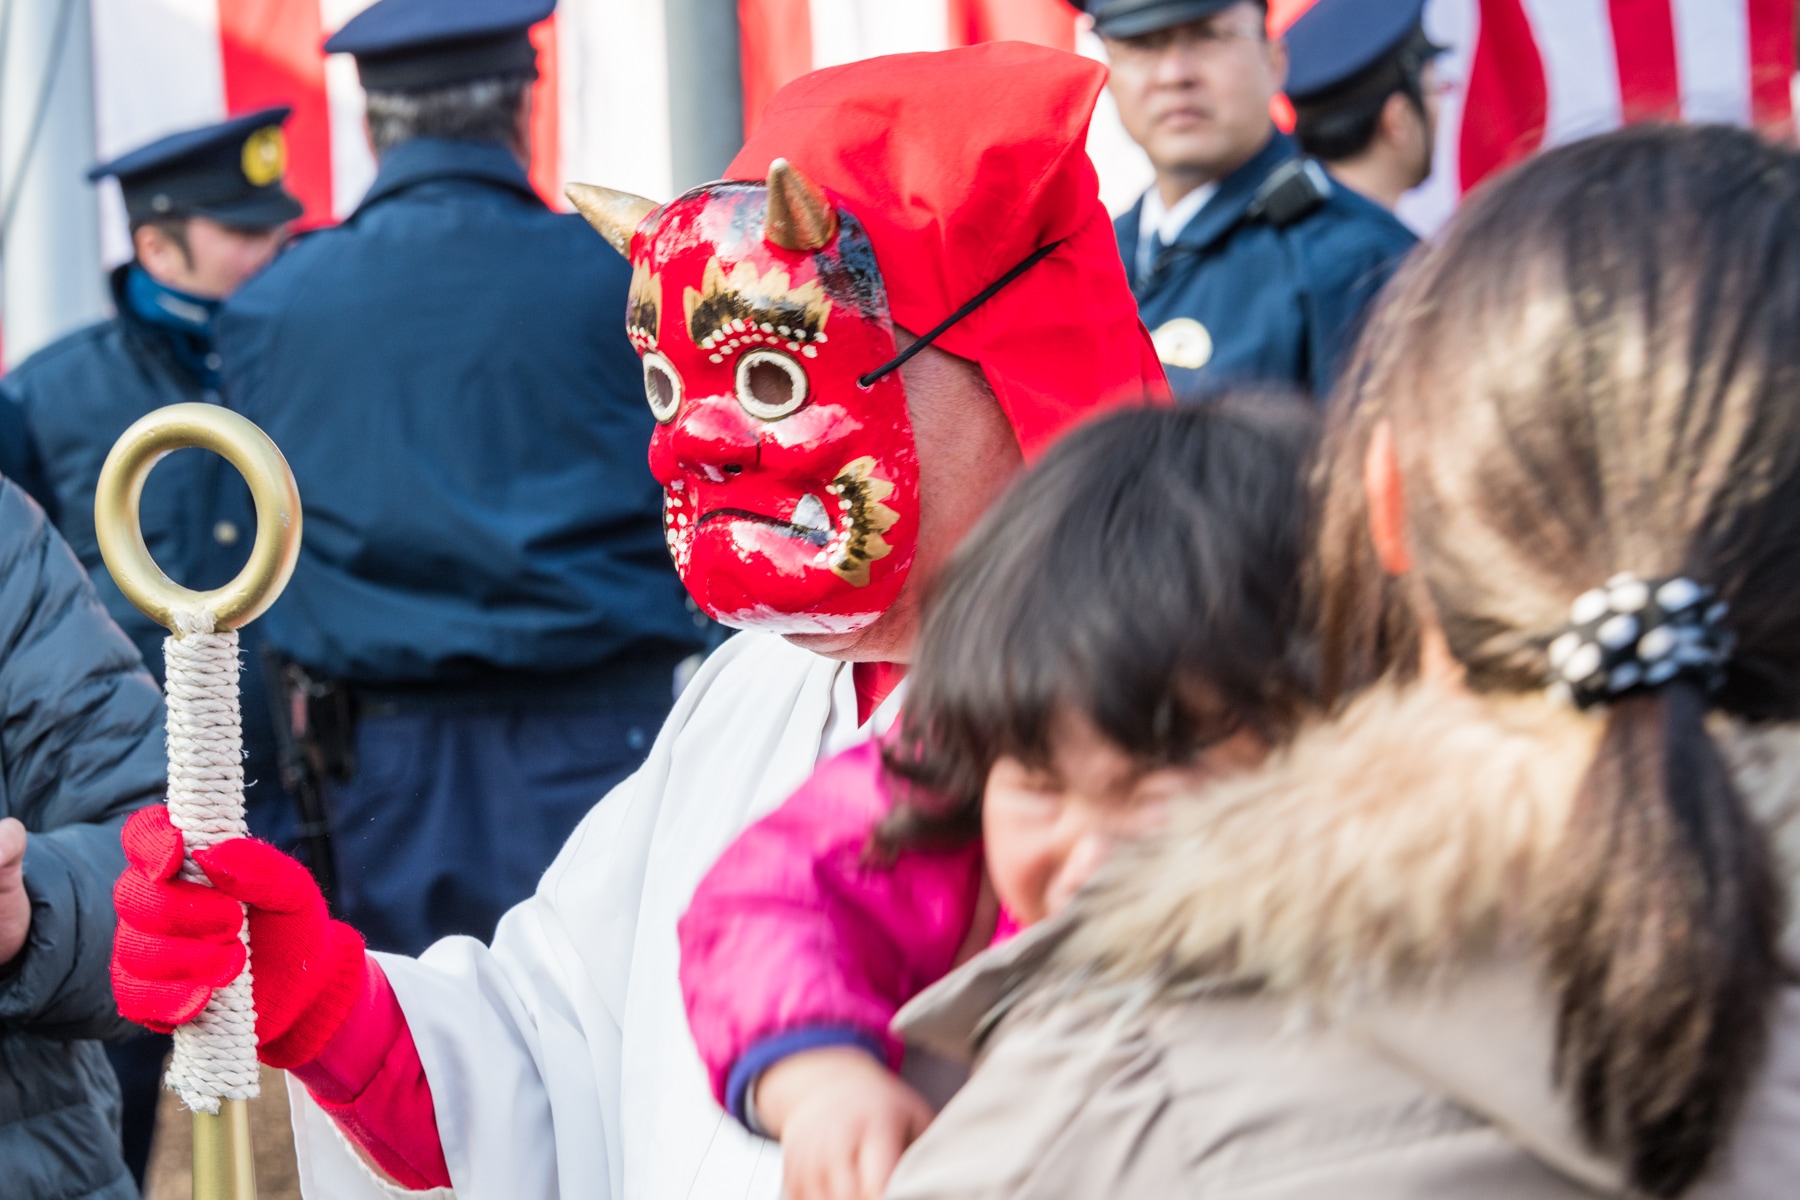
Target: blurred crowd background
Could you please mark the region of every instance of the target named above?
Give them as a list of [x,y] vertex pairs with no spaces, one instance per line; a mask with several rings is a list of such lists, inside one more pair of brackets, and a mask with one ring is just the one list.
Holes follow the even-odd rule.
[[[267,105],[290,104],[288,186],[307,208],[300,228],[330,223],[351,212],[375,174],[361,129],[363,95],[349,56],[321,57],[320,41],[365,7],[368,0],[0,0],[0,270],[5,278],[0,350],[7,366],[108,310],[104,269],[130,256],[115,183],[96,189],[83,177],[91,165],[168,133]],[[875,55],[1015,38],[1104,57],[1090,20],[1060,0],[569,0],[533,31],[540,55],[531,179],[558,206],[563,181],[586,179],[662,200],[719,174],[777,86],[807,70]],[[1498,167],[1539,149],[1637,120],[1660,118],[1751,124],[1779,135],[1792,128],[1793,0],[1429,0],[1425,28],[1448,52],[1437,63],[1445,87],[1433,177],[1403,200],[1399,214],[1422,233],[1438,227],[1463,192]],[[1116,213],[1130,206],[1150,180],[1150,166],[1104,96],[1089,140],[1107,204]],[[1269,24],[1280,32],[1310,6],[1312,0],[1274,0]]]
[[[0,415],[31,428],[0,432],[0,452],[27,445],[44,459],[49,516],[97,578],[90,478],[119,427],[171,399],[230,400],[269,431],[293,460],[328,570],[302,570],[278,652],[248,656],[252,802],[296,798],[286,826],[252,829],[290,845],[319,835],[321,794],[358,838],[367,871],[417,920],[379,925],[349,857],[345,905],[376,948],[413,953],[447,932],[489,934],[598,795],[636,763],[701,655],[724,635],[687,602],[662,551],[660,496],[642,469],[650,428],[638,368],[616,325],[627,269],[584,225],[544,213],[530,194],[565,212],[564,184],[580,180],[662,201],[722,174],[783,84],[817,68],[889,54],[1016,39],[1108,60],[1092,18],[1064,0],[565,0],[530,30],[536,76],[498,140],[416,127],[385,146],[380,187],[357,63],[320,47],[372,0],[0,0],[0,398]],[[1724,123],[1792,142],[1796,77],[1795,0],[1425,0],[1420,38],[1415,4],[1393,39],[1350,64],[1310,55],[1316,97],[1337,98],[1389,58],[1406,68],[1362,100],[1410,99],[1431,152],[1391,197],[1360,188],[1423,238],[1439,229],[1472,187],[1543,149],[1639,122]],[[1278,338],[1195,308],[1197,295],[1243,310],[1254,287],[1273,324],[1332,293],[1290,261],[1292,280],[1267,267],[1275,235],[1251,228],[1225,266],[1194,266],[1177,234],[1219,192],[1156,174],[1109,93],[1102,95],[1087,143],[1113,216],[1158,196],[1120,229],[1130,283],[1178,393],[1202,367],[1241,367]],[[163,566],[182,578],[241,554],[249,516],[221,493],[215,462],[209,476],[161,474],[166,503],[144,522]],[[508,794],[496,778],[534,796],[520,811],[555,812],[530,841],[501,804],[496,831],[396,854],[355,802],[411,833],[435,828],[423,804],[458,813],[467,793]],[[197,147],[152,142],[188,130],[244,175],[242,203],[284,203],[269,213],[211,211],[150,178]],[[1340,196],[1313,229],[1381,229],[1382,271],[1357,272],[1331,336],[1351,335],[1361,307],[1414,240],[1384,210]],[[156,251],[189,208],[232,233],[244,269],[213,288],[179,236],[181,270],[156,274]],[[1264,90],[1247,103],[1254,139],[1228,167],[1257,186],[1210,210],[1223,222],[1264,203],[1290,149],[1269,135]],[[152,1122],[130,1106],[154,1104],[165,1043],[145,1038],[113,1053],[126,1092],[131,1165],[141,1173]],[[378,215],[308,239],[233,309],[236,356],[211,324],[223,300],[274,256],[285,220],[299,234],[340,225],[365,201],[412,189]],[[521,860],[510,883],[463,909],[422,882],[517,842]],[[1187,42],[1112,40],[1113,65],[1149,78],[1151,60],[1203,58],[1228,39],[1209,28]],[[1272,116],[1321,159],[1349,195],[1361,186],[1307,139],[1308,97],[1295,75]],[[161,636],[98,578],[104,597],[156,674]],[[145,321],[184,391],[147,389]],[[299,635],[356,627],[393,654],[384,659]],[[463,215],[429,246],[409,240],[419,213],[434,204]],[[1325,395],[1335,354],[1272,373]],[[120,327],[21,368],[35,352],[114,314]],[[1270,0],[1269,33],[1282,36],[1315,0]],[[1290,215],[1258,211],[1272,230],[1326,209],[1327,181]],[[371,395],[420,421],[370,433]],[[1322,259],[1348,260],[1349,235],[1319,233]],[[478,194],[474,178],[524,201],[525,216]],[[329,841],[305,853],[331,893]],[[385,308],[372,280],[417,286]],[[523,568],[493,547],[529,547],[541,571]],[[164,1139],[157,1162],[175,1172],[187,1155]],[[445,300],[453,319],[432,320],[417,295]],[[29,488],[13,457],[0,453],[0,471]],[[263,1136],[285,1142],[277,1101]],[[572,748],[597,746],[612,757],[586,762]],[[424,566],[382,574],[413,552]],[[587,623],[557,643],[570,612]]]

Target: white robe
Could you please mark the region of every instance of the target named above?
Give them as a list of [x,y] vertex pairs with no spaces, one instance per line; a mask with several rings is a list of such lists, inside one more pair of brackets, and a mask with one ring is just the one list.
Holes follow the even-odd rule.
[[[429,1081],[449,1171],[460,1200],[774,1200],[781,1184],[780,1147],[748,1134],[713,1102],[687,1025],[679,987],[676,925],[704,873],[741,829],[785,800],[821,760],[892,721],[897,694],[860,731],[851,669],[765,635],[745,632],[714,653],[681,697],[642,766],[585,817],[529,899],[503,917],[491,947],[467,937],[446,938],[415,959],[378,955],[407,1018]],[[291,1083],[303,1193],[311,1200],[420,1196],[379,1182],[324,1113]]]

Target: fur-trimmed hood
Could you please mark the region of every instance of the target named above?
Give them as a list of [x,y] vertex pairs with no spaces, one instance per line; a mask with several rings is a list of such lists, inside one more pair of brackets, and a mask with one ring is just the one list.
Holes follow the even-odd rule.
[[[1258,772],[1218,785],[1178,810],[1168,835],[1123,851],[1079,902],[1054,960],[1062,966],[1113,977],[1253,980],[1265,990],[1333,1007],[1435,978],[1496,954],[1530,954],[1548,916],[1551,885],[1578,789],[1597,748],[1602,720],[1543,695],[1488,697],[1421,683],[1375,689],[1337,719],[1306,731]],[[1746,801],[1775,838],[1784,879],[1794,879],[1796,814],[1800,809],[1800,726],[1749,727],[1717,717],[1710,728]]]
[[[1372,690],[1336,719],[1308,730],[1260,769],[1179,804],[1168,833],[1120,852],[1067,912],[978,957],[909,1004],[895,1023],[911,1046],[965,1062],[981,1050],[985,1065],[910,1156],[900,1197],[1035,1197],[1030,1187],[944,1185],[970,1176],[1049,1180],[1079,1162],[1138,1164],[1175,1154],[1152,1190],[1162,1194],[1251,1165],[1295,1184],[1254,1195],[1317,1195],[1321,1179],[1344,1180],[1341,1164],[1310,1177],[1305,1164],[1351,1145],[1368,1174],[1335,1194],[1358,1197],[1437,1194],[1462,1169],[1485,1182],[1467,1195],[1623,1196],[1625,1168],[1582,1138],[1567,1094],[1556,1084],[1556,1009],[1544,981],[1541,947],[1578,791],[1602,736],[1604,721],[1540,696],[1485,697],[1423,684]],[[1800,990],[1791,983],[1776,1000],[1768,1051],[1725,1154],[1693,1197],[1732,1200],[1787,1193],[1800,1170]],[[1800,796],[1800,727],[1749,728],[1716,716],[1710,729],[1750,809],[1771,833],[1790,894]],[[1042,1195],[1126,1194],[1121,1176],[1087,1192],[1049,1185]],[[1031,1087],[1060,1096],[1022,1107],[1017,1097]]]

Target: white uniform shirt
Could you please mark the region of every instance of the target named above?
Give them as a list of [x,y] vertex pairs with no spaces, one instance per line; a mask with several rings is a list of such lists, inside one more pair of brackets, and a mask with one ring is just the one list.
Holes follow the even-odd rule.
[[[748,1134],[713,1102],[686,1020],[679,985],[676,925],[702,876],[739,831],[784,801],[822,760],[891,723],[900,701],[898,690],[860,730],[851,669],[766,635],[744,633],[715,653],[680,698],[643,765],[585,817],[529,899],[503,917],[491,947],[466,937],[444,939],[415,960],[380,954],[426,1069],[450,1175],[460,1200],[775,1200],[782,1177],[779,1146]],[[377,1181],[330,1119],[291,1083],[303,1192],[311,1200],[420,1196]]]
[[1144,195],[1140,206],[1139,231],[1135,268],[1139,279],[1147,277],[1161,249],[1173,242],[1218,190],[1218,183],[1212,182],[1195,189],[1170,206],[1164,204],[1158,187],[1152,186]]

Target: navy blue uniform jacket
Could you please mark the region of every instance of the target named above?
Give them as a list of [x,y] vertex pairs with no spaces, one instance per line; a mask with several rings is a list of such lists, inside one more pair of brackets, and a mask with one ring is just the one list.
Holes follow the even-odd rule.
[[1210,336],[1211,356],[1196,370],[1164,361],[1171,385],[1178,398],[1204,395],[1239,382],[1287,382],[1325,398],[1370,304],[1417,238],[1388,211],[1338,183],[1322,205],[1282,229],[1247,212],[1268,176],[1299,153],[1291,140],[1277,132],[1262,152],[1221,181],[1218,192],[1155,259],[1147,276],[1137,266],[1141,201],[1115,223],[1124,262],[1145,325],[1154,333],[1177,317],[1198,321]]
[[391,149],[362,205],[342,225],[303,238],[230,300],[215,323],[229,402],[271,435],[294,469],[306,515],[301,559],[285,595],[262,621],[271,644],[317,672],[366,685],[476,679],[490,672],[574,672],[637,649],[698,644],[697,632],[662,538],[660,494],[645,460],[653,421],[644,397],[641,367],[623,332],[629,265],[577,216],[553,213],[535,196],[517,159],[500,146],[422,138]]

